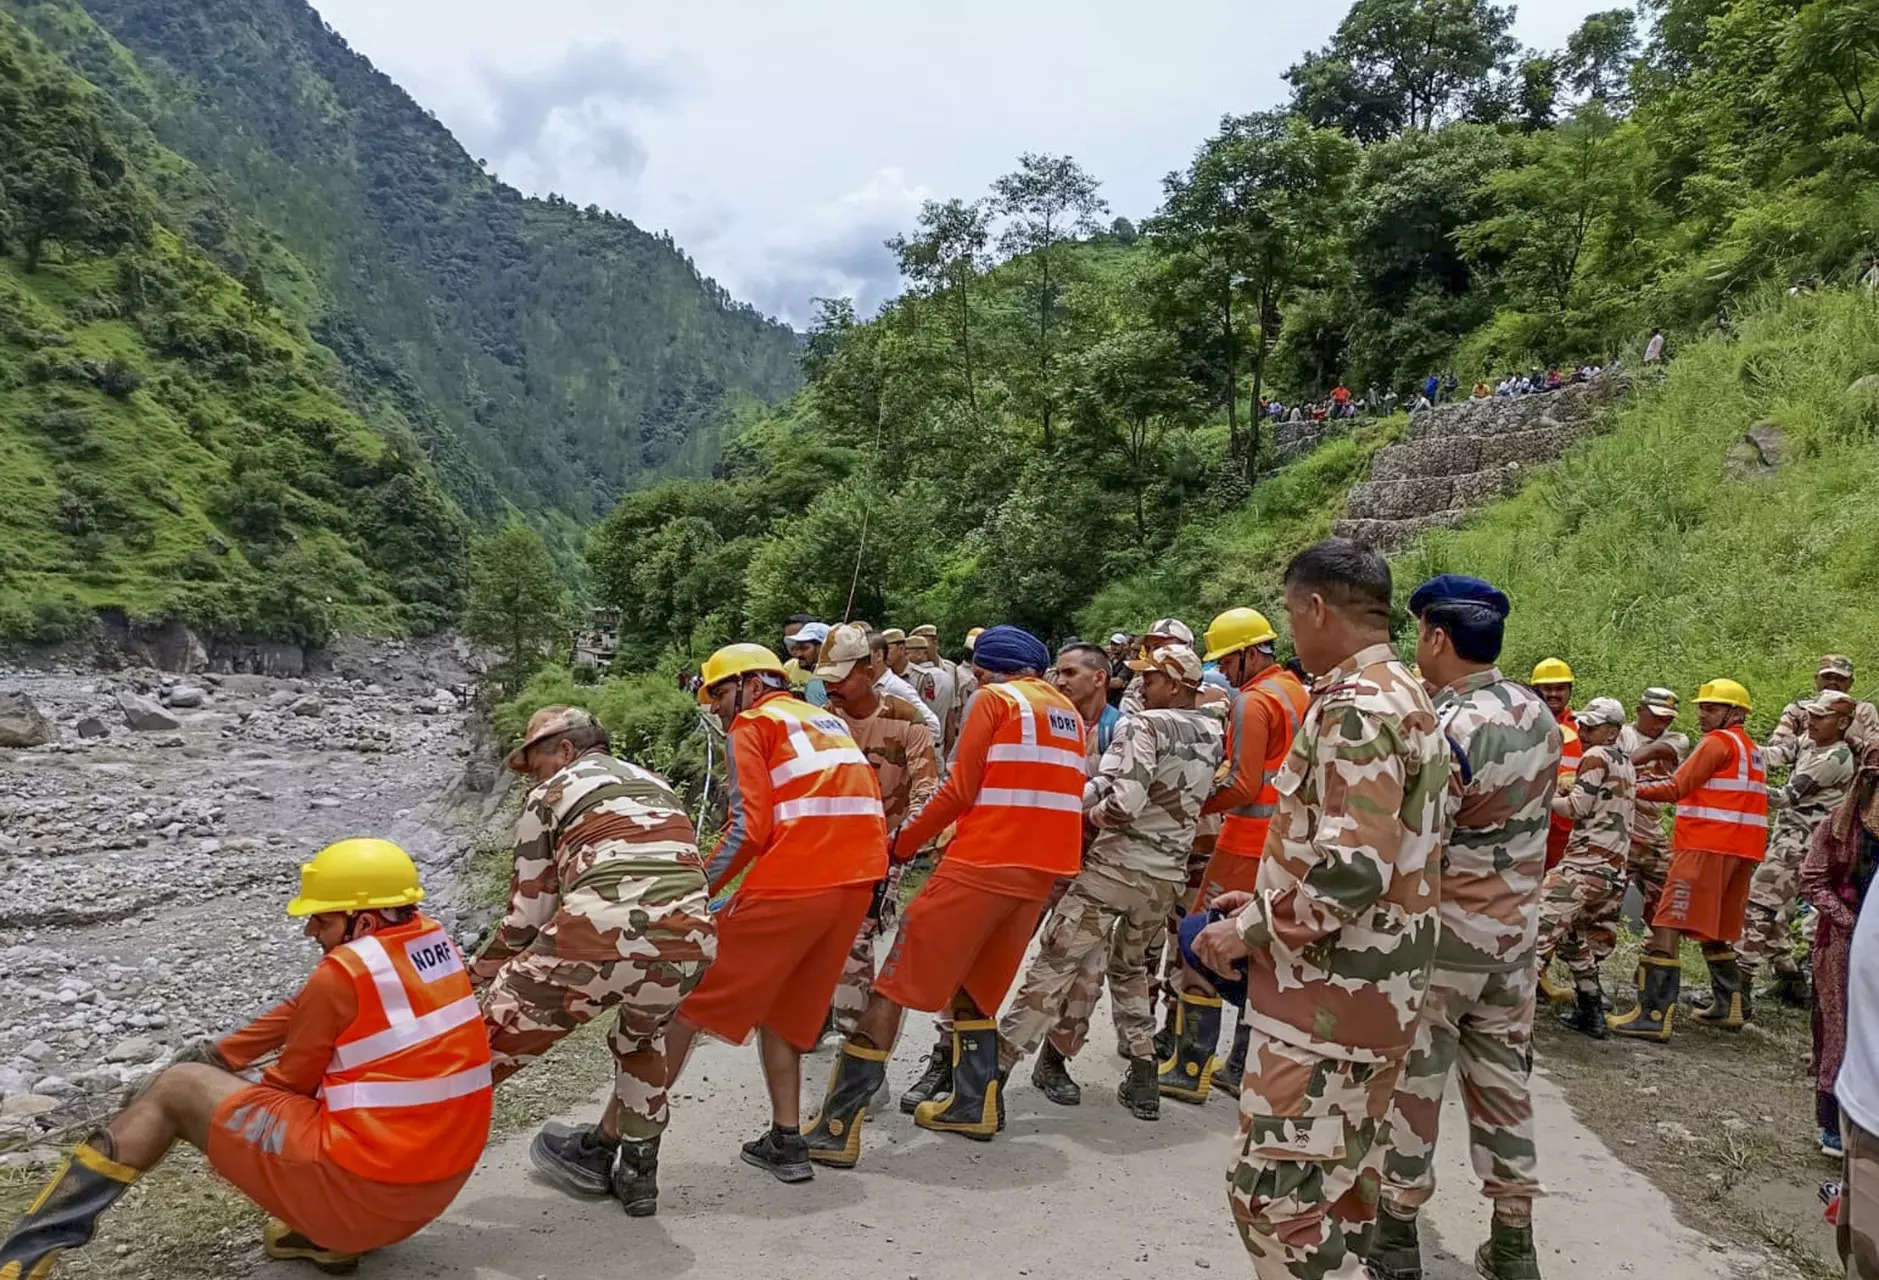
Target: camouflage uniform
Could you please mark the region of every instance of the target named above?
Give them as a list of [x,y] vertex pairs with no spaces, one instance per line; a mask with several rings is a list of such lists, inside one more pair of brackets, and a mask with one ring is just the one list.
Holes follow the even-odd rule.
[[1789,920],[1798,890],[1799,869],[1815,829],[1844,799],[1858,769],[1852,749],[1844,739],[1823,750],[1809,745],[1804,755],[1800,743],[1792,740],[1765,748],[1763,756],[1769,769],[1795,764],[1785,785],[1768,789],[1769,805],[1775,816],[1765,858],[1757,868],[1750,886],[1743,933],[1735,949],[1745,985],[1752,979],[1765,957],[1771,957],[1777,972],[1796,972],[1789,932]]
[[[1810,719],[1802,704],[1812,699],[1797,699],[1785,707],[1775,729],[1768,739],[1767,746],[1772,748],[1787,743],[1797,744],[1802,757],[1812,751],[1809,729]],[[1856,700],[1854,714],[1844,737],[1856,758],[1873,746],[1879,745],[1879,712],[1870,701]]]
[[[1224,718],[1218,705],[1206,708],[1144,710],[1123,718],[1096,774],[1086,783],[1083,803],[1087,819],[1097,830],[1080,871],[1053,912],[1020,990],[999,1027],[1001,1069],[1033,1050],[1061,1016],[1065,999],[1092,958],[1105,959],[1118,1035],[1131,1057],[1152,1058],[1154,1030],[1146,955],[1149,940],[1161,931],[1168,911],[1185,884],[1186,864],[1200,810],[1210,792],[1223,750]],[[1075,1049],[1054,1037],[1058,1049],[1068,1057]]]
[[1562,731],[1545,705],[1531,689],[1489,668],[1439,690],[1434,701],[1443,732],[1462,766],[1451,771],[1440,892],[1441,935],[1413,1048],[1392,1099],[1383,1193],[1385,1207],[1399,1217],[1412,1218],[1435,1191],[1434,1162],[1443,1094],[1452,1069],[1459,1066],[1473,1165],[1502,1220],[1518,1226],[1530,1221],[1532,1198],[1539,1194],[1528,1082],[1534,1009],[1534,952],[1552,798],[1562,747]]
[[[902,698],[882,694],[875,714],[860,720],[831,703],[873,768],[882,794],[885,819],[891,836],[912,812],[925,804],[939,787],[939,766],[933,738],[917,708]],[[902,866],[891,867],[879,900],[879,907],[866,918],[852,948],[833,997],[832,1008],[835,1026],[844,1037],[852,1036],[869,999],[876,971],[875,938],[895,925]]]
[[1366,1273],[1362,1259],[1380,1195],[1385,1120],[1399,1072],[1412,1046],[1438,934],[1437,883],[1450,755],[1428,695],[1387,643],[1354,653],[1312,685],[1313,699],[1274,784],[1280,795],[1254,898],[1235,921],[1249,951],[1245,1023],[1252,1028],[1235,1157],[1227,1173],[1229,1203],[1258,1278],[1354,1279]]
[[624,1136],[637,1140],[658,1136],[667,1122],[664,1033],[681,1000],[698,984],[716,953],[716,932],[707,907],[706,881],[692,824],[668,783],[656,773],[598,752],[589,752],[530,791],[518,824],[509,908],[494,935],[468,968],[478,990],[497,1079],[505,1079],[576,1028],[611,1008],[616,1016],[608,1041],[616,1063],[615,1095],[623,1109],[619,1125]]
[[1563,859],[1547,876],[1541,913],[1538,963],[1542,972],[1556,953],[1564,962],[1578,990],[1599,990],[1599,965],[1615,949],[1617,925],[1625,890],[1625,866],[1630,844],[1637,777],[1628,756],[1615,744],[1585,749],[1573,788],[1566,797],[1575,821]]
[[[1668,836],[1663,825],[1664,802],[1634,800],[1630,841],[1625,872],[1627,882],[1638,887],[1646,922],[1663,896],[1671,855]],[[1677,764],[1688,758],[1692,747],[1688,735],[1670,730],[1656,738],[1648,738],[1632,723],[1621,728],[1617,746],[1630,759],[1654,741],[1668,742],[1674,748]],[[1665,780],[1674,776],[1676,764],[1658,762],[1634,768],[1637,784]]]

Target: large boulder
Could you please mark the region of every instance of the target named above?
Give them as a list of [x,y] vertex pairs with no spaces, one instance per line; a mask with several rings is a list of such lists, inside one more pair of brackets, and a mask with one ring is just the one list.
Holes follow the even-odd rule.
[[117,697],[117,704],[127,723],[133,730],[144,731],[174,730],[180,726],[180,722],[154,700],[129,691],[120,691]]
[[168,689],[164,695],[164,701],[172,708],[185,709],[201,707],[207,695],[202,688],[191,684],[179,683]]
[[19,748],[37,746],[56,740],[56,730],[23,692],[0,692],[0,747]]
[[1725,457],[1725,471],[1730,477],[1741,480],[1753,480],[1772,476],[1782,464],[1787,444],[1784,432],[1773,422],[1763,422],[1749,428],[1740,441],[1729,450]]

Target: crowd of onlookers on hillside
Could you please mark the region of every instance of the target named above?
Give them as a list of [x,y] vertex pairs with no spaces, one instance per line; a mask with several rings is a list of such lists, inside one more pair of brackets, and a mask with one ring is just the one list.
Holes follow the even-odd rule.
[[[1341,381],[1323,398],[1288,405],[1278,398],[1260,397],[1258,415],[1273,422],[1300,422],[1388,416],[1405,403],[1411,415],[1460,398],[1460,384],[1453,372],[1444,375],[1430,374],[1421,384],[1402,397],[1393,389],[1380,389],[1373,383],[1360,398]],[[1601,376],[1610,366],[1594,363],[1565,367],[1541,367],[1509,373],[1497,382],[1477,381],[1470,392],[1470,399],[1505,398],[1553,392],[1571,385],[1589,382]],[[1663,341],[1661,331],[1655,331],[1646,350],[1645,364],[1656,364],[1662,361]]]

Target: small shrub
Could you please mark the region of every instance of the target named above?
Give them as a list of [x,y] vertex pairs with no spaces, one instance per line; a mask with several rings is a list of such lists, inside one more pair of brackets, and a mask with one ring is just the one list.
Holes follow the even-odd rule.
[[142,386],[144,381],[143,374],[119,358],[112,358],[99,368],[94,377],[94,382],[105,394],[120,400],[128,397]]

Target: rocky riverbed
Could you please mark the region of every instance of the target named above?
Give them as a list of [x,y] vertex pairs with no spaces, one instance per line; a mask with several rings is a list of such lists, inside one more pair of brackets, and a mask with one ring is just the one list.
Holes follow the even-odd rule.
[[[246,675],[0,671],[0,742],[23,722],[40,745],[0,748],[0,1162],[34,1163],[50,1158],[57,1134],[109,1109],[125,1084],[140,1079],[193,1039],[230,1030],[299,987],[317,953],[281,910],[297,883],[297,867],[326,843],[350,835],[380,835],[399,841],[423,867],[431,911],[467,939],[482,922],[457,891],[455,868],[498,802],[496,774],[467,697],[468,673],[449,659],[417,661],[403,648],[360,657],[321,680]],[[44,726],[36,729],[9,695],[22,695]]]

